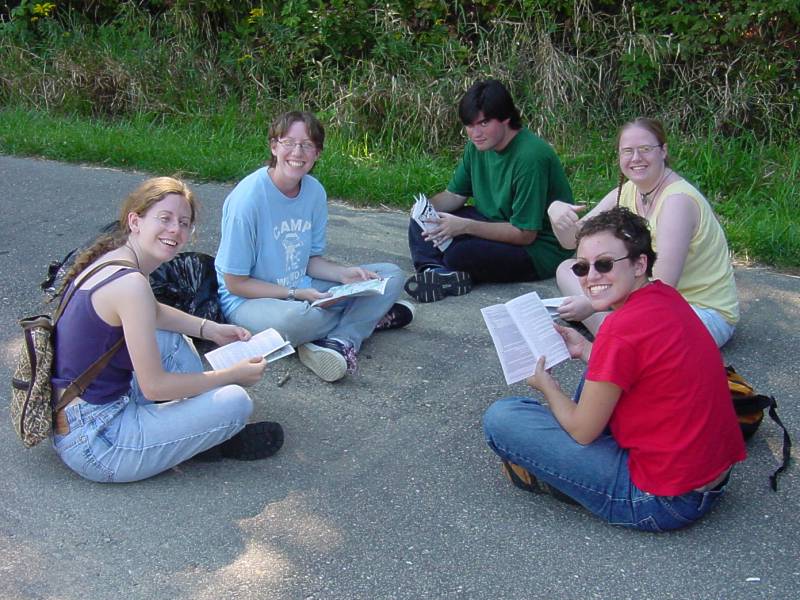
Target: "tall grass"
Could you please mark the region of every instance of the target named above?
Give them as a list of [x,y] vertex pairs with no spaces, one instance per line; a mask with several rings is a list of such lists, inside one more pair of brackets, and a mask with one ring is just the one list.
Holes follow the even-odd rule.
[[[616,126],[639,113],[663,119],[672,133],[670,149],[679,170],[709,196],[727,228],[732,247],[743,257],[781,265],[800,265],[795,205],[800,143],[800,89],[796,84],[798,36],[780,12],[788,0],[775,0],[763,17],[746,12],[744,33],[726,46],[719,41],[731,28],[715,19],[700,28],[672,13],[659,14],[648,2],[612,3],[575,2],[449,3],[343,0],[314,12],[311,2],[262,3],[201,1],[96,3],[94,9],[107,11],[95,19],[70,8],[84,4],[65,0],[63,10],[37,19],[26,13],[0,24],[0,150],[225,181],[237,179],[267,159],[265,134],[270,118],[281,110],[300,108],[315,111],[326,124],[330,138],[316,171],[331,195],[360,203],[406,206],[415,192],[435,192],[445,186],[464,142],[454,106],[466,87],[478,78],[498,77],[508,84],[530,127],[557,147],[579,200],[598,200],[617,180],[616,160],[610,144]],[[702,1],[683,7],[687,14],[700,15],[708,3]],[[666,30],[689,23],[683,38]]]

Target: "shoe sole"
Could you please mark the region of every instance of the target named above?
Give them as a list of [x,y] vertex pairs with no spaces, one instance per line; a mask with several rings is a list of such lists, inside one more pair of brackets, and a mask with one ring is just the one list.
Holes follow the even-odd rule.
[[432,270],[428,270],[413,275],[406,281],[404,289],[410,296],[419,302],[424,303],[440,301],[447,296],[460,296],[470,292],[472,288],[472,281],[468,272],[456,271],[446,274],[442,274]]
[[334,350],[318,346],[312,343],[307,343],[300,346],[298,350],[298,355],[300,362],[308,368],[316,375],[323,380],[327,382],[334,382],[340,380],[346,375],[347,369],[347,363],[345,357]]

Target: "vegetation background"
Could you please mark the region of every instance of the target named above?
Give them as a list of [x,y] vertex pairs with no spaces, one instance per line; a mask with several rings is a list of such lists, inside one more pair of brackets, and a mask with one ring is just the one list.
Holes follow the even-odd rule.
[[0,2],[0,152],[137,168],[156,173],[176,173],[197,179],[237,180],[267,159],[266,128],[276,112],[299,107],[316,112],[327,126],[326,149],[315,171],[331,195],[358,203],[408,207],[417,191],[432,193],[445,187],[464,142],[454,105],[475,79],[495,77],[508,83],[528,125],[557,148],[579,201],[595,202],[618,181],[614,139],[617,126],[636,115],[660,117],[668,127],[674,167],[707,195],[722,221],[737,257],[785,267],[800,267],[800,220],[797,201],[800,172],[800,4],[795,0],[663,0],[645,1],[571,0],[457,1],[437,0],[270,0],[250,2],[239,0],[66,0],[54,2]]

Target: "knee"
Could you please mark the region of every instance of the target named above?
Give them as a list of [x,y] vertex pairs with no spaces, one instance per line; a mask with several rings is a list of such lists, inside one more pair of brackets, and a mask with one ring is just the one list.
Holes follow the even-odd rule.
[[515,429],[515,423],[518,418],[516,413],[524,399],[515,397],[509,397],[494,402],[486,411],[483,418],[483,428],[486,439],[491,444],[494,439],[507,437],[510,430]]
[[579,285],[576,277],[571,268],[575,261],[576,260],[570,258],[560,263],[556,271],[556,277],[557,285],[560,291],[565,294],[571,295],[575,293],[575,287]]
[[246,390],[238,385],[226,385],[216,390],[215,396],[215,400],[227,418],[231,420],[246,424],[250,417],[254,409],[253,402]]

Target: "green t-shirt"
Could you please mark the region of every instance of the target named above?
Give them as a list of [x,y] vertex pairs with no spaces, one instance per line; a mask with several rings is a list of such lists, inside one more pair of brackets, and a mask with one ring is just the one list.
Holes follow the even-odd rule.
[[540,278],[552,277],[559,263],[572,255],[573,250],[566,250],[561,247],[552,231],[547,212],[549,205],[556,200],[573,203],[572,193],[561,163],[552,147],[524,127],[502,151],[479,151],[471,141],[467,143],[464,153],[447,188],[452,193],[472,198],[478,211],[491,221],[508,222],[520,229],[538,231],[536,241],[525,247]]

